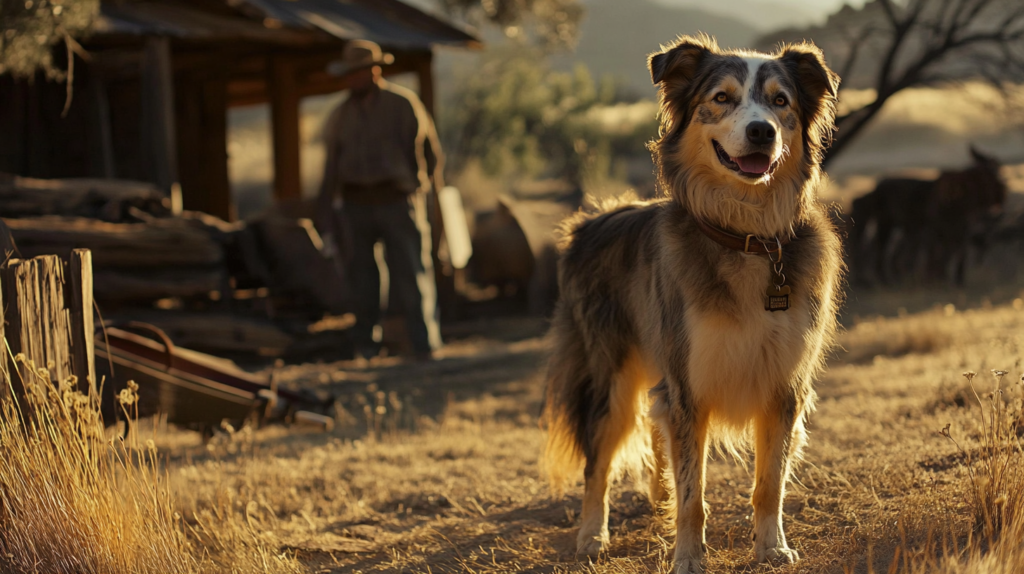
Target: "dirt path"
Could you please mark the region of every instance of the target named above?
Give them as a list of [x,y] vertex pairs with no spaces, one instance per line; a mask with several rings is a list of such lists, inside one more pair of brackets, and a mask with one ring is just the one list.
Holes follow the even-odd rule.
[[[204,510],[226,499],[228,512],[241,512],[253,535],[313,572],[666,572],[671,543],[664,519],[653,516],[647,501],[627,484],[614,488],[611,519],[612,543],[607,557],[592,567],[574,560],[574,542],[582,484],[562,498],[551,496],[536,464],[544,436],[537,424],[543,385],[541,370],[546,350],[543,323],[522,321],[491,325],[492,337],[468,336],[451,344],[438,361],[426,365],[389,361],[288,367],[278,374],[286,384],[320,387],[340,393],[349,422],[330,434],[305,434],[274,428],[219,437],[207,450],[184,437],[168,447],[179,461],[170,473],[187,511]],[[961,371],[976,370],[980,388],[994,384],[989,368],[1009,369],[1008,381],[1019,377],[1024,312],[1017,305],[961,313],[943,309],[852,326],[842,339],[843,347],[818,386],[818,408],[810,420],[810,445],[785,502],[787,535],[804,560],[779,572],[865,572],[871,555],[877,570],[886,571],[897,547],[923,548],[929,537],[941,544],[943,533],[964,534],[971,517],[965,507],[963,470],[953,446],[937,432],[950,422],[953,435],[969,443],[979,408],[972,408]],[[751,563],[750,472],[735,460],[718,458],[709,465],[707,497],[711,512],[708,524],[708,572],[763,571]]]

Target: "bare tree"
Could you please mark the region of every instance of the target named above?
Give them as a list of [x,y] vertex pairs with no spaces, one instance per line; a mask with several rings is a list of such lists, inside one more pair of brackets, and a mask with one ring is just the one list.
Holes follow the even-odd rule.
[[863,18],[858,25],[840,26],[839,34],[846,47],[845,60],[834,68],[848,76],[870,56],[878,60],[874,82],[875,99],[862,107],[847,112],[837,119],[838,132],[825,160],[826,163],[842,152],[871,121],[893,95],[910,87],[940,84],[969,77],[982,78],[1003,90],[1008,82],[1024,78],[1024,2],[1016,0],[876,0],[863,8],[881,11],[881,18]]

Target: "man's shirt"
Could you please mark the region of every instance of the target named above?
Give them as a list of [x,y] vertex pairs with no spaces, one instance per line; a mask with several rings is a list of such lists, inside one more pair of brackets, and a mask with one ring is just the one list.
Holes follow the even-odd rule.
[[340,191],[343,195],[345,185],[363,187],[392,184],[396,190],[405,193],[430,189],[430,182],[425,144],[430,144],[433,159],[440,156],[440,149],[434,125],[424,107],[416,95],[407,89],[381,81],[362,97],[353,96],[336,108],[325,124],[324,135],[326,153],[323,192],[332,197]]

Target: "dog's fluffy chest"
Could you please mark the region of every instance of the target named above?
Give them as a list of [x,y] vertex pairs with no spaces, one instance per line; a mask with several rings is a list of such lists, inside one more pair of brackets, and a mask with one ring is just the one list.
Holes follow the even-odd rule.
[[741,424],[751,416],[756,405],[764,405],[778,387],[790,382],[803,359],[807,345],[805,338],[810,326],[810,311],[797,295],[790,298],[791,308],[785,311],[770,312],[765,310],[765,298],[772,276],[768,261],[761,257],[735,254],[722,261],[718,270],[720,279],[728,288],[734,305],[713,308],[695,305],[686,309],[689,346],[688,376],[697,399],[710,405],[723,417]]

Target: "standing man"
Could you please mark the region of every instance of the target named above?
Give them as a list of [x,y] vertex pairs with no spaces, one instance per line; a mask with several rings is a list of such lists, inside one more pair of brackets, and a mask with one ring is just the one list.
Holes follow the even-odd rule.
[[443,160],[434,125],[421,101],[413,92],[383,81],[380,66],[393,63],[393,55],[384,53],[376,43],[355,39],[346,45],[340,62],[333,63],[331,72],[348,77],[351,96],[333,111],[324,128],[326,159],[320,198],[320,214],[328,223],[327,240],[342,245],[350,260],[356,319],[353,331],[357,353],[367,358],[379,353],[379,326],[381,310],[380,275],[374,255],[374,244],[383,241],[392,297],[406,316],[408,333],[418,360],[429,360],[441,343],[438,321],[436,288],[431,255],[431,236],[425,199],[434,182],[441,187]]

